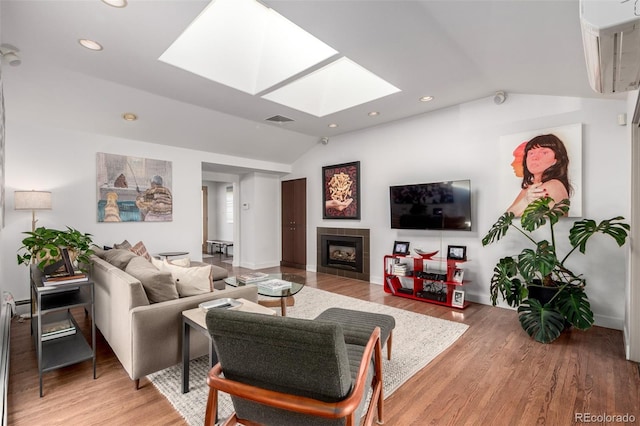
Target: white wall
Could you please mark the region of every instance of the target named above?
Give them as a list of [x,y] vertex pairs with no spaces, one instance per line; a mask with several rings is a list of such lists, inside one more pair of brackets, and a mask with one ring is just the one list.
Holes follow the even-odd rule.
[[[201,193],[202,182],[206,178],[201,171],[203,162],[249,167],[281,173],[290,172],[290,166],[281,164],[227,156],[111,137],[17,123],[8,120],[6,130],[6,216],[5,227],[0,235],[0,252],[4,253],[0,261],[3,289],[11,291],[17,300],[29,300],[27,267],[17,265],[15,254],[25,236],[21,233],[31,229],[31,214],[25,211],[15,211],[13,205],[14,190],[35,189],[52,191],[53,210],[37,212],[38,225],[63,229],[67,225],[92,234],[96,244],[109,245],[127,239],[132,243],[142,240],[150,252],[181,250],[189,251],[191,259],[201,259],[202,220]],[[129,222],[125,223],[96,223],[96,152],[102,152],[172,161],[173,171],[173,221],[158,223]],[[259,228],[247,241],[252,242],[263,237]],[[270,208],[263,214],[277,219],[277,213]],[[263,263],[262,258],[254,259],[249,257],[246,262],[258,264]],[[266,236],[271,240],[272,236],[270,230]]]
[[[316,269],[316,226],[371,228],[371,281],[380,284],[382,280],[382,260],[384,255],[390,253],[394,240],[409,240],[412,247],[445,252],[447,245],[465,245],[470,262],[465,265],[465,278],[472,281],[465,289],[469,300],[489,304],[489,282],[493,267],[500,257],[520,251],[521,243],[519,236],[514,234],[497,244],[483,248],[480,240],[507,207],[495,204],[496,192],[499,187],[499,136],[583,122],[583,213],[586,217],[600,220],[622,215],[629,218],[630,195],[629,139],[626,128],[617,125],[617,115],[627,110],[625,101],[619,101],[512,94],[503,105],[495,105],[490,97],[378,127],[331,138],[328,145],[319,144],[293,164],[293,173],[283,179],[307,177],[307,262],[311,271]],[[473,226],[472,232],[395,230],[390,228],[388,186],[395,184],[442,181],[471,178]],[[589,243],[588,255],[574,254],[568,264],[588,277],[588,293],[598,324],[622,329],[626,272],[625,250],[619,250],[612,240],[596,238]],[[321,166],[360,160],[361,164],[361,221],[321,220]],[[563,239],[573,221],[567,220],[558,227]]]
[[[279,176],[262,173],[251,173],[241,177],[239,198],[241,207],[240,218],[242,225],[239,238],[242,246],[242,258],[239,266],[255,269],[277,266],[281,258],[280,241],[280,181]],[[255,238],[258,234],[261,238]]]

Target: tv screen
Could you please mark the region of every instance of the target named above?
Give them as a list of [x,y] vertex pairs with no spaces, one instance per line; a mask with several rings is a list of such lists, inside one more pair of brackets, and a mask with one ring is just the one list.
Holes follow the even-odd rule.
[[391,186],[390,190],[391,228],[402,229],[451,230],[471,230],[471,195],[470,180],[453,181]]

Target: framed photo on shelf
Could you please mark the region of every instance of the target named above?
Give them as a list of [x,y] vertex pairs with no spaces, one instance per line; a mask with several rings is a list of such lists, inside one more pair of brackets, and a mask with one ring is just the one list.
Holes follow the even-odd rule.
[[449,245],[447,251],[447,259],[456,260],[466,260],[466,246],[459,246]]
[[409,242],[401,241],[396,241],[394,242],[393,253],[395,255],[408,255],[409,253],[409,247],[410,243]]
[[461,283],[463,282],[464,270],[460,268],[455,268],[454,272],[453,270],[452,281],[457,283]]
[[323,219],[355,219],[359,220],[361,215],[360,208],[360,161],[347,163],[322,167],[323,197]]
[[451,302],[452,306],[461,308],[464,307],[465,292],[461,290],[454,290],[453,293],[452,300]]

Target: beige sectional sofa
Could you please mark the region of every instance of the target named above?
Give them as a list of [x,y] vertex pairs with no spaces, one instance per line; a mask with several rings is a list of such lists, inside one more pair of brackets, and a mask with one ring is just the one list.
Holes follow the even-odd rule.
[[[95,284],[95,321],[96,325],[137,387],[140,379],[146,375],[166,368],[181,362],[181,311],[198,307],[201,302],[221,298],[242,298],[256,302],[258,298],[256,286],[251,285],[240,287],[226,287],[226,289],[154,303],[150,303],[141,281],[123,270],[121,264],[116,266],[93,254],[91,258],[90,275]],[[208,339],[199,332],[191,335],[191,348],[190,355],[194,358],[208,353]],[[219,287],[221,275],[227,276],[224,268],[215,267],[214,276],[218,278],[215,287]]]

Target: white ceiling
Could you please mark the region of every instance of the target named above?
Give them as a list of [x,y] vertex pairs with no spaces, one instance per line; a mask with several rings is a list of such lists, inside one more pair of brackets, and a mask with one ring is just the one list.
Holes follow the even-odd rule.
[[[584,61],[577,0],[540,1],[504,0],[491,1],[267,0],[263,2],[349,58],[402,90],[397,93],[350,109],[319,118],[219,84],[157,60],[206,5],[207,0],[131,0],[125,9],[110,7],[98,0],[0,0],[1,42],[19,47],[22,64],[17,67],[2,67],[7,119],[34,122],[70,129],[281,163],[291,163],[321,139],[493,95],[498,90],[514,93],[588,97],[605,97],[589,89]],[[92,52],[78,45],[80,37],[96,40],[105,47],[102,52]],[[280,125],[263,121],[273,115],[283,115],[296,121]],[[136,112],[140,120],[131,123],[120,119],[123,112]],[[430,104],[417,101],[424,94],[436,97]],[[379,117],[368,117],[368,111],[380,111]],[[327,126],[332,122],[340,125],[334,130]]]

